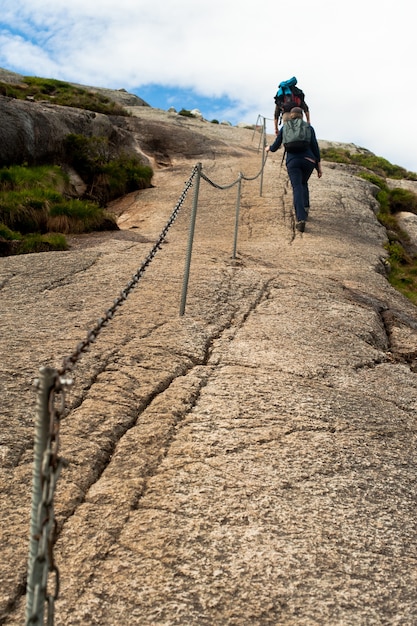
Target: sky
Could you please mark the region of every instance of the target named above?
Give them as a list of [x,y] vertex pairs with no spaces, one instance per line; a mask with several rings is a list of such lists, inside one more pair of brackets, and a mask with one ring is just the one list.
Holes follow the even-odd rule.
[[267,132],[273,133],[274,96],[281,81],[296,76],[310,110],[312,124],[319,139],[353,143],[413,172],[417,172],[417,125],[414,120],[417,97],[415,26],[410,1],[344,0],[299,0],[293,7],[281,0],[259,0],[247,3],[236,0],[215,0],[205,3],[192,0],[2,0],[0,16],[0,67],[28,76],[53,78],[92,86],[126,90],[139,96],[156,109],[199,109],[205,119],[240,123],[255,124],[260,117],[266,119]]

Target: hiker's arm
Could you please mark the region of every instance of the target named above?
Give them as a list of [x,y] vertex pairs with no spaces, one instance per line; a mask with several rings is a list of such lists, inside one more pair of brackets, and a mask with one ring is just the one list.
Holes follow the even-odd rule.
[[277,135],[279,131],[278,130],[278,123],[279,119],[280,111],[278,104],[277,103],[275,109],[274,114],[274,118],[275,134]]
[[320,162],[321,158],[320,150],[316,136],[315,131],[313,127],[309,127],[311,128],[311,134],[310,147],[312,151],[317,162]]
[[270,146],[266,146],[265,150],[268,152],[270,151],[273,152],[277,151],[280,147],[282,143],[282,128],[281,128],[274,142]]
[[321,161],[321,157],[320,150],[314,129],[315,128],[311,127],[311,136],[310,147],[313,153],[316,160],[316,168],[319,179],[320,178],[322,177]]

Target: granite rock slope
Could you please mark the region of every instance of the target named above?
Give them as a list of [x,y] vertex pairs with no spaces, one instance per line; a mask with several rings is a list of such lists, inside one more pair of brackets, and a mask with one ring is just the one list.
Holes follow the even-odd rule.
[[[243,180],[236,255],[233,259],[237,186],[222,190],[201,179],[185,314],[179,315],[194,186],[164,242],[136,288],[76,367],[61,428],[60,451],[68,463],[57,484],[56,503],[59,537],[53,553],[62,579],[54,623],[67,625],[302,625],[415,624],[416,528],[417,309],[390,286],[386,277],[385,229],[378,223],[372,187],[342,165],[324,164],[324,178],[311,180],[311,211],[305,234],[294,233],[289,182],[279,154],[267,157],[262,180]],[[0,602],[2,624],[23,624],[30,499],[35,391],[32,384],[41,365],[59,366],[137,270],[165,225],[194,167],[195,152],[185,155],[182,146],[165,151],[169,166],[157,168],[154,187],[129,196],[113,206],[121,231],[74,238],[70,251],[0,259],[1,366],[1,519],[2,557]],[[261,169],[258,136],[250,130],[223,127],[190,120],[188,128],[207,134],[207,154],[199,154],[206,177],[224,187],[241,173],[252,179]]]

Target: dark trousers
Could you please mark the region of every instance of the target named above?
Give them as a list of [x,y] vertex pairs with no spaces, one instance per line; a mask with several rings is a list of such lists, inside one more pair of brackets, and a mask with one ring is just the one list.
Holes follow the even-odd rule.
[[293,200],[297,221],[305,221],[307,218],[307,214],[305,208],[309,206],[309,196],[308,181],[312,173],[315,168],[315,164],[303,157],[294,157],[287,165],[287,169],[293,191]]

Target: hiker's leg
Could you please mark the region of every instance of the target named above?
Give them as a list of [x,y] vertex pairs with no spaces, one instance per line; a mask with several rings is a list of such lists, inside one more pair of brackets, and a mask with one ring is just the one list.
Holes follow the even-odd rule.
[[307,219],[307,215],[304,206],[303,166],[300,159],[294,159],[288,164],[287,169],[293,191],[293,200],[297,221],[304,221]]
[[304,183],[303,184],[303,195],[304,207],[307,208],[310,206],[309,199],[309,192],[308,183],[306,182]]
[[309,195],[309,191],[308,182],[311,175],[314,170],[314,164],[308,161],[304,163],[303,170],[303,176],[302,180],[303,190],[303,196],[304,208],[307,209],[307,214],[308,216],[308,211],[310,204]]

